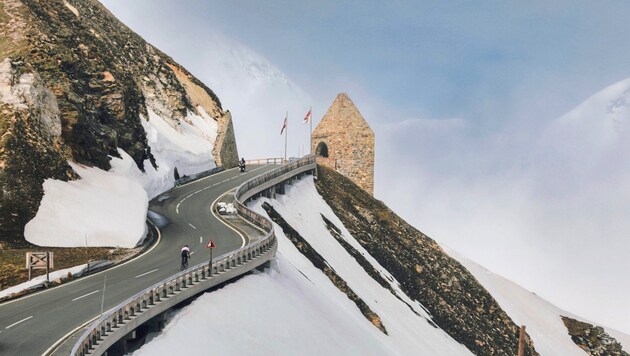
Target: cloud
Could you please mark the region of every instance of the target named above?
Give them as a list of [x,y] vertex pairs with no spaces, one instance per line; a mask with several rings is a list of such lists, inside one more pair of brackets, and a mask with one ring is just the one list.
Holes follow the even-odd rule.
[[390,125],[383,131],[385,138],[378,139],[377,151],[384,150],[377,162],[377,195],[405,218],[430,236],[495,271],[521,284],[569,311],[627,332],[630,318],[623,310],[630,310],[630,285],[624,282],[630,263],[627,257],[630,202],[630,132],[627,128],[630,121],[629,79],[604,89],[567,114],[549,122],[541,122],[526,133],[509,126],[500,131],[484,135],[469,135],[474,129],[464,121],[416,120]]

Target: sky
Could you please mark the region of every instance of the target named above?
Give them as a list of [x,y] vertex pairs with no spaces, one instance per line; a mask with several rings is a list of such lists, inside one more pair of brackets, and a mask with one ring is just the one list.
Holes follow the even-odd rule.
[[308,152],[308,128],[300,123],[311,105],[316,125],[338,92],[348,93],[376,134],[375,195],[417,228],[491,270],[518,283],[568,311],[630,333],[629,260],[630,158],[626,83],[581,104],[603,89],[630,77],[630,48],[627,44],[629,2],[544,1],[516,2],[358,1],[231,1],[101,0],[121,21],[180,63],[214,90],[233,115],[239,151],[245,159],[282,155],[284,144],[280,132],[284,116],[289,115],[289,156]]

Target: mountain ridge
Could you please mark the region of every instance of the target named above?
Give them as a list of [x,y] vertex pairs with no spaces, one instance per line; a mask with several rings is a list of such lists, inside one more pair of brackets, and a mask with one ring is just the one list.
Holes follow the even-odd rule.
[[189,112],[201,115],[201,107],[219,127],[212,154],[216,163],[228,168],[237,165],[238,156],[230,112],[222,108],[220,100],[213,91],[170,57],[145,41],[118,20],[98,1],[53,0],[49,1],[23,0],[3,0],[0,4],[0,53],[3,59],[0,69],[0,100],[2,104],[0,123],[0,225],[1,242],[10,245],[25,245],[22,235],[25,224],[34,217],[44,193],[41,185],[46,179],[71,180],[80,178],[66,162],[70,161],[107,170],[111,169],[111,157],[121,158],[118,149],[124,150],[133,160],[140,171],[145,172],[148,164],[157,170],[163,162],[156,162],[141,120],[149,120],[149,109],[161,116],[177,131],[184,120],[193,125],[188,117]]

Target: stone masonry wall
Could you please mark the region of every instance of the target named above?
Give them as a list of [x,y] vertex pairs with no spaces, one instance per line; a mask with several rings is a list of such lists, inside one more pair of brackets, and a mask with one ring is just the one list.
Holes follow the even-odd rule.
[[368,193],[373,195],[374,189],[374,155],[375,139],[374,134],[346,93],[340,93],[312,134],[312,151],[317,153],[319,144],[324,142],[328,151],[328,157],[317,156],[317,163],[332,168],[350,179]]

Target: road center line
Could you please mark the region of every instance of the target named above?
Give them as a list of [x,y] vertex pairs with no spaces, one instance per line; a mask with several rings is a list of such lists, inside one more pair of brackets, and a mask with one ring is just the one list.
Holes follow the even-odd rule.
[[96,290],[92,292],[91,292],[79,297],[72,299],[72,301],[75,301],[91,295],[99,292],[101,290]]
[[193,225],[190,223],[187,224],[192,227],[192,228],[196,230],[197,228]]
[[137,278],[142,277],[151,273],[158,271],[160,269],[155,269],[150,271],[149,271],[136,276],[134,277]]
[[10,325],[5,328],[6,329],[8,329],[23,322],[32,318],[34,317],[32,316],[28,316],[30,317],[25,318]]

